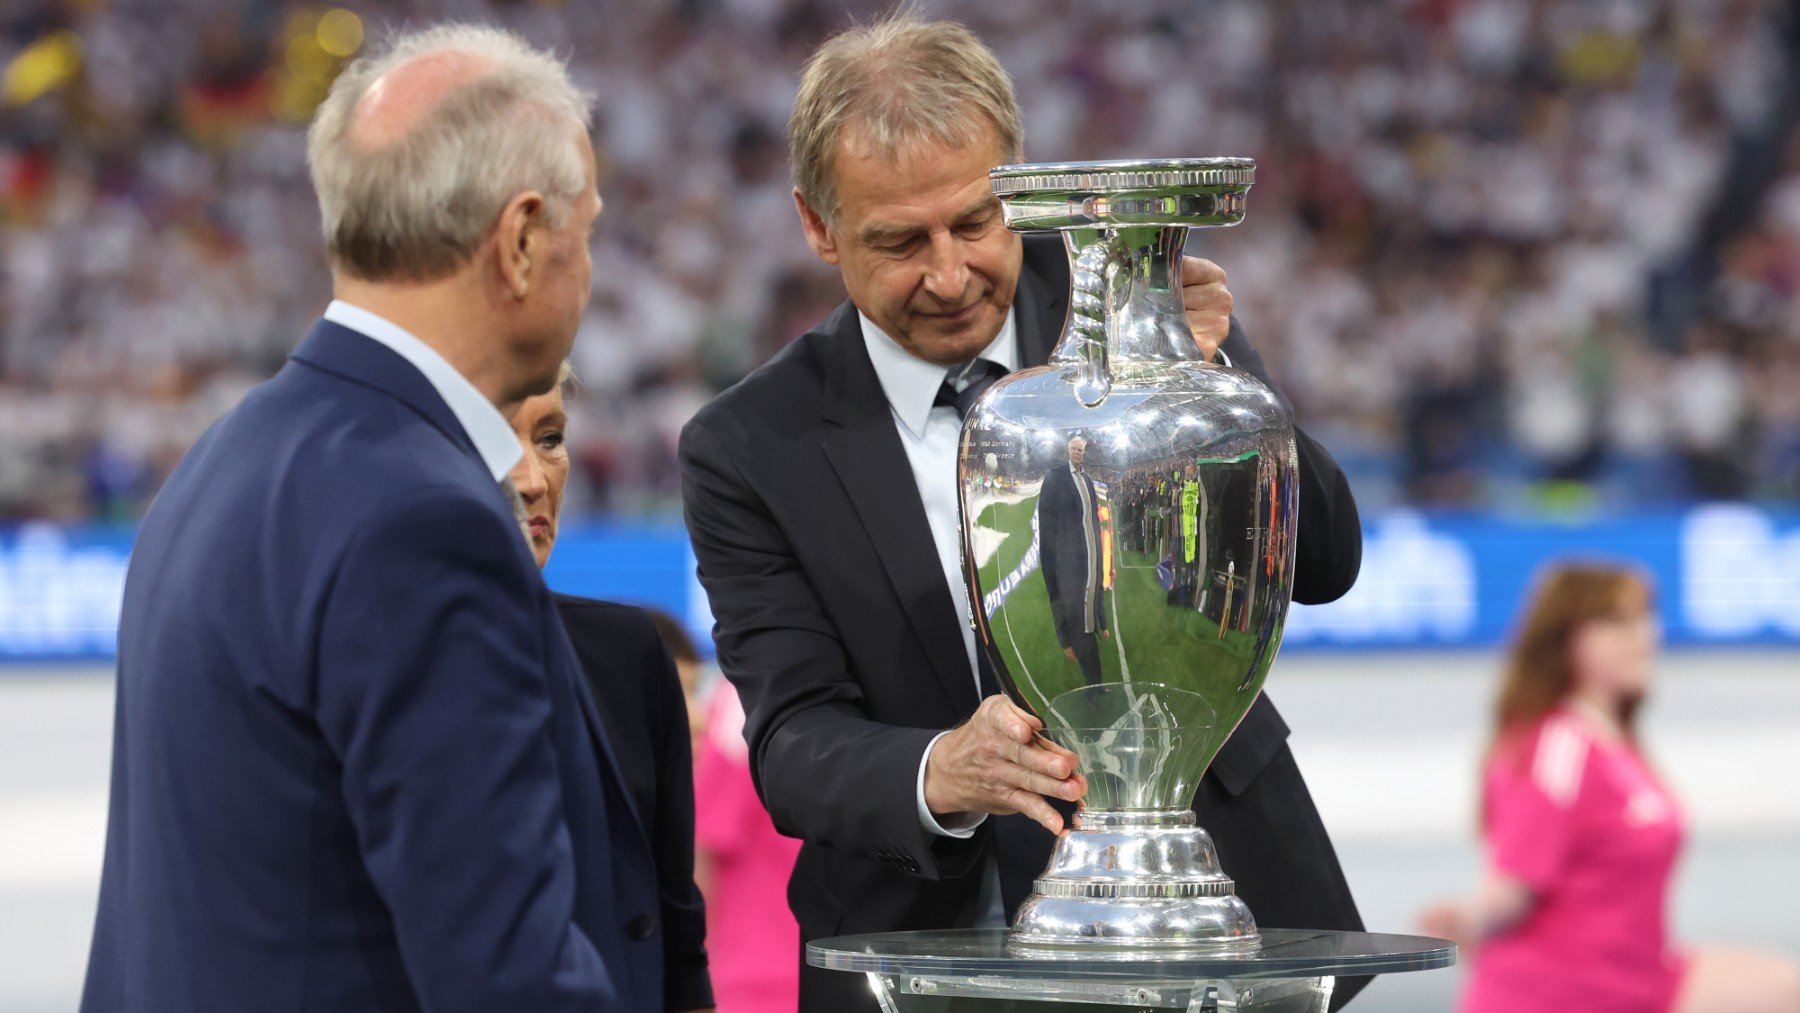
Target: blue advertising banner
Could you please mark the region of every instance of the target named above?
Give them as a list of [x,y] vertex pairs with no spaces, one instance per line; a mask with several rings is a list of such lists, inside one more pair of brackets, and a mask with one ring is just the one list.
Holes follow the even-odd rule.
[[[1548,561],[1575,558],[1627,561],[1642,566],[1657,583],[1667,639],[1675,644],[1800,645],[1800,510],[1780,511],[1723,503],[1679,512],[1563,524],[1485,517],[1395,512],[1368,520],[1361,577],[1349,596],[1326,606],[1295,606],[1287,628],[1286,647],[1373,648],[1489,646],[1506,638],[1535,573]],[[0,660],[103,660],[111,658],[131,533],[130,529],[29,524],[0,530]],[[591,523],[565,527],[545,577],[552,587],[569,593],[660,607],[684,620],[704,650],[709,644],[710,615],[680,526]]]
[[1581,559],[1631,563],[1642,567],[1656,584],[1666,640],[1672,644],[1763,645],[1800,644],[1800,512],[1777,514],[1748,505],[1708,505],[1680,513],[1618,518],[1578,524],[1529,523],[1489,517],[1438,517],[1398,511],[1376,519],[1366,525],[1363,565],[1356,586],[1340,601],[1317,607],[1295,606],[1287,627],[1287,644],[1388,647],[1492,645],[1507,638],[1537,573],[1550,561]]
[[46,524],[31,524],[0,530],[0,661],[53,659],[94,660],[112,658],[116,647],[116,632],[126,566],[134,532],[130,527],[75,527]]

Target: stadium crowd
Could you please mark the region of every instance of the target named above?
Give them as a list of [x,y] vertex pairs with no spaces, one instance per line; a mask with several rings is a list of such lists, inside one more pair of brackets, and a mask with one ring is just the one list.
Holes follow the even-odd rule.
[[[926,13],[965,21],[994,47],[1017,83],[1031,159],[1244,154],[1260,160],[1246,224],[1192,242],[1228,269],[1240,316],[1313,431],[1344,461],[1367,510],[1391,503],[1507,509],[1625,507],[1693,499],[1800,496],[1800,134],[1794,133],[1792,29],[1775,0],[1319,0],[1315,2],[1060,0],[1018,5],[939,0]],[[665,514],[676,507],[675,435],[689,415],[843,298],[836,276],[806,250],[789,195],[784,130],[803,56],[850,13],[869,18],[887,5],[816,0],[645,0],[629,4],[431,0],[326,7],[282,0],[71,0],[7,6],[0,23],[0,518],[129,519],[138,516],[169,467],[214,418],[278,365],[330,291],[304,161],[304,125],[331,78],[367,37],[399,23],[486,16],[569,55],[578,79],[597,93],[603,198],[591,302],[575,352],[570,510],[621,515]]]

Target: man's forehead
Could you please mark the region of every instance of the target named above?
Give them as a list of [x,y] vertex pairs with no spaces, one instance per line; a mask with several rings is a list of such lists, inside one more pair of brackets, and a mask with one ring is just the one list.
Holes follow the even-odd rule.
[[941,216],[953,222],[973,217],[992,210],[998,201],[985,187],[986,179],[982,178],[982,192],[964,203],[950,205],[952,212],[945,217],[940,208],[928,208],[905,205],[876,205],[869,210],[859,228],[859,233],[865,237],[909,233],[937,223]]
[[958,214],[970,213],[995,203],[986,173],[997,161],[999,146],[989,132],[972,142],[954,143],[931,137],[908,140],[889,150],[881,149],[855,130],[842,139],[832,168],[841,201],[847,206],[862,203],[864,215],[871,221],[897,222],[929,212],[935,217],[948,205]]

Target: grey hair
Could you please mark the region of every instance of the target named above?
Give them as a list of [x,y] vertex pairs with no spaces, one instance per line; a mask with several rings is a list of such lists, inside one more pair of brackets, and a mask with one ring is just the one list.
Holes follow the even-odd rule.
[[[328,254],[334,268],[364,280],[428,280],[449,274],[467,262],[508,201],[523,191],[542,192],[548,225],[559,228],[588,182],[584,156],[573,139],[576,127],[589,128],[591,96],[574,85],[563,62],[506,30],[482,25],[449,24],[395,36],[384,48],[356,60],[337,77],[308,130],[308,163],[319,202]],[[487,59],[493,65],[456,85],[399,138],[373,146],[353,138],[356,106],[379,79],[412,59],[443,53],[464,53]]]
[[831,225],[840,211],[832,163],[846,133],[853,130],[877,157],[890,157],[908,142],[927,138],[955,146],[979,142],[984,127],[992,130],[1006,158],[1018,160],[1023,129],[1012,84],[993,53],[965,27],[953,22],[925,21],[906,11],[877,22],[848,29],[825,42],[806,63],[788,128],[794,184],[807,204]]

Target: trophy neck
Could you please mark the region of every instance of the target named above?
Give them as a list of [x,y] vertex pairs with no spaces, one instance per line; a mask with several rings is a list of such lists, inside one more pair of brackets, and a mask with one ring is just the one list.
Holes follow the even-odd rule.
[[1197,825],[1195,813],[1186,807],[1166,809],[1136,810],[1102,810],[1082,809],[1074,815],[1074,824],[1079,830],[1094,830],[1150,829],[1187,827]]
[[1062,230],[1074,265],[1070,318],[1052,362],[1075,367],[1073,388],[1078,402],[1096,409],[1112,391],[1114,363],[1199,361],[1204,359],[1187,327],[1182,306],[1180,279],[1182,245],[1187,228],[1235,225],[1244,218],[1245,197],[1254,180],[1254,161],[1240,158],[1211,158],[1015,164],[989,170],[990,187],[1000,200],[1008,229],[1021,232]]
[[1052,361],[1066,363],[1153,361],[1201,361],[1203,357],[1186,322],[1180,282],[1186,226],[1113,227],[1064,229],[1065,242],[1072,262],[1074,277],[1073,310]]

